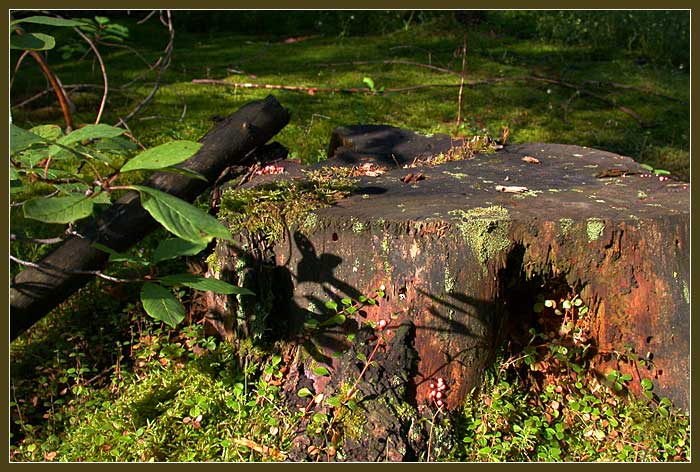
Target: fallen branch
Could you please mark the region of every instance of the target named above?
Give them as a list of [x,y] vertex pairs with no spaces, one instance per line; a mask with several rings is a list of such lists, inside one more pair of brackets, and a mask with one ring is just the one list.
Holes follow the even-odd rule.
[[[457,84],[452,83],[436,84],[424,84],[405,87],[384,89],[384,93],[398,93],[418,90],[427,88],[448,87],[461,87],[465,86],[472,87],[480,85],[514,81],[533,81],[554,84],[576,90],[583,95],[587,95],[620,110],[635,119],[641,127],[651,126],[633,110],[593,92],[583,89],[577,85],[554,79],[536,76],[523,76],[521,77],[504,77],[465,81]],[[194,79],[190,82],[197,84],[208,84],[243,88],[270,89],[304,92],[313,95],[318,92],[323,93],[376,93],[368,88],[339,88],[304,86],[291,86],[271,84],[242,83],[213,79]]]
[[[83,223],[78,230],[82,237],[70,237],[34,266],[29,266],[14,277],[10,291],[10,335],[12,340],[40,319],[94,277],[94,271],[103,271],[110,255],[92,246],[96,242],[119,252],[124,252],[160,225],[141,206],[138,192],[129,191],[104,211]],[[215,182],[225,168],[232,166],[248,166],[255,157],[253,150],[261,146],[282,129],[289,122],[289,114],[273,96],[262,100],[249,103],[230,116],[216,124],[202,139],[202,147],[193,157],[178,166],[202,174],[208,182],[177,174],[162,172],[155,173],[143,184],[191,202]]]
[[460,85],[458,97],[458,106],[457,123],[457,127],[459,127],[461,123],[462,118],[461,117],[462,105],[463,89],[465,77],[466,61],[467,39],[467,33],[464,34],[462,52],[462,66],[460,78]]
[[328,93],[372,93],[371,89],[367,88],[342,88],[320,87],[298,86],[292,86],[269,84],[243,83],[239,82],[230,82],[222,80],[212,79],[194,79],[190,82],[197,84],[206,84],[228,86],[240,88],[270,89],[303,92],[313,95],[317,92]]

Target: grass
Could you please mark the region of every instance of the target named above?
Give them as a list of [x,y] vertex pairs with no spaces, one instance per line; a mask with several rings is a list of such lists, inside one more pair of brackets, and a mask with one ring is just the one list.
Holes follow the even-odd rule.
[[[333,127],[358,123],[385,123],[427,133],[500,135],[503,126],[510,128],[510,142],[561,142],[594,147],[624,154],[657,168],[668,169],[682,179],[689,179],[689,73],[672,65],[638,64],[630,52],[601,53],[584,46],[569,46],[513,37],[489,23],[468,30],[467,79],[539,75],[581,85],[611,101],[630,108],[655,126],[644,128],[613,105],[553,84],[514,81],[464,88],[462,126],[456,127],[458,77],[408,65],[386,64],[340,65],[350,61],[400,60],[428,63],[457,71],[462,60],[452,54],[462,43],[462,31],[439,18],[433,22],[381,34],[320,36],[285,44],[285,36],[244,35],[233,32],[199,33],[176,31],[175,55],[156,96],[129,125],[134,135],[148,147],[174,139],[198,139],[212,127],[214,115],[225,116],[251,100],[264,98],[270,91],[190,84],[197,77],[256,83],[345,88],[364,86],[363,79],[370,76],[378,88],[395,88],[423,84],[450,84],[410,92],[370,94],[273,92],[292,113],[291,123],[274,138],[289,148],[291,155],[309,164],[324,158]],[[110,286],[99,280],[89,285],[11,344],[11,432],[10,457],[12,461],[247,461],[280,460],[298,432],[299,412],[282,411],[278,379],[287,361],[270,345],[265,352],[255,346],[232,346],[215,340],[202,330],[194,292],[182,292],[194,310],[184,327],[171,331],[147,317],[135,302],[138,288],[130,285]],[[448,427],[450,448],[438,448],[431,459],[469,461],[599,460],[612,461],[690,460],[688,416],[672,410],[665,416],[656,404],[628,398],[585,376],[547,383],[513,360],[523,353],[511,351],[494,364],[483,388],[452,417],[434,420]],[[126,49],[104,49],[111,90],[103,123],[115,123],[148,94],[154,76],[120,91],[119,87],[143,72],[140,62]],[[102,82],[92,57],[61,61],[53,51],[48,59],[64,84]],[[149,61],[157,58],[166,40],[165,30],[155,20],[140,26],[127,19],[132,41]],[[26,127],[63,121],[51,95],[12,111],[14,123]],[[11,95],[15,102],[46,87],[38,68],[27,60],[16,75]],[[77,123],[92,123],[100,98],[100,89],[89,89],[74,96]],[[54,237],[61,229],[23,219],[17,207],[12,212],[12,226],[31,237]],[[12,254],[35,261],[48,247],[13,241]],[[159,236],[155,234],[134,250],[152,250]],[[55,31],[59,43],[70,40],[65,31]],[[611,81],[627,88],[594,85]],[[556,418],[551,405],[559,403]]]

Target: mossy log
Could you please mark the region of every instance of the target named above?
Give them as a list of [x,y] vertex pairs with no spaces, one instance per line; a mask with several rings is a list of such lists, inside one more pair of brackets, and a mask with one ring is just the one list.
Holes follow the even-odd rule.
[[[343,384],[359,375],[355,348],[343,354],[343,335],[361,329],[361,321],[389,322],[383,333],[390,349],[413,351],[415,362],[377,363],[377,378],[361,380],[367,399],[362,441],[366,459],[377,460],[379,451],[393,460],[415,458],[412,424],[436,411],[429,400],[430,384],[442,377],[447,387],[446,408],[458,408],[471,390],[481,384],[483,373],[504,341],[523,337],[537,323],[533,308],[540,295],[548,299],[578,294],[589,309],[579,325],[595,356],[591,366],[603,376],[610,368],[634,375],[629,387],[638,394],[640,378],[652,378],[656,392],[683,408],[689,407],[689,185],[652,174],[629,157],[585,147],[554,144],[510,145],[493,153],[479,153],[450,161],[465,144],[445,136],[423,137],[394,127],[344,127],[333,134],[329,159],[315,167],[378,165],[383,171],[360,177],[354,194],[331,207],[318,209],[303,224],[291,225],[286,236],[273,247],[275,287],[272,300],[275,316],[267,321],[272,330],[284,323],[297,356],[286,383],[291,399],[299,388],[306,387],[316,394],[337,395]],[[369,295],[382,286],[386,294],[377,305],[365,306],[358,317],[320,336],[307,332],[304,322],[323,316],[325,302]],[[391,422],[380,416],[395,411],[378,408],[384,394],[415,413]],[[623,356],[630,351],[651,361],[645,369]],[[291,166],[280,178],[293,178],[300,172]],[[331,376],[316,374],[314,367],[325,364]],[[418,160],[429,161],[442,164],[415,166]]]
[[[12,282],[10,290],[11,320],[10,333],[12,340],[40,319],[94,277],[75,272],[103,270],[110,255],[91,246],[95,241],[116,251],[125,251],[159,226],[141,206],[138,193],[133,191],[118,199],[108,210],[79,227],[77,231],[83,237],[71,237],[40,261],[40,265],[51,268],[29,268],[19,273]],[[143,184],[179,197],[190,202],[215,182],[228,167],[234,169],[233,174],[246,172],[249,166],[255,162],[254,150],[261,147],[284,127],[289,122],[289,112],[271,95],[264,100],[251,102],[215,125],[200,141],[203,145],[197,153],[179,167],[197,172],[206,177],[207,182],[173,173],[156,173]]]

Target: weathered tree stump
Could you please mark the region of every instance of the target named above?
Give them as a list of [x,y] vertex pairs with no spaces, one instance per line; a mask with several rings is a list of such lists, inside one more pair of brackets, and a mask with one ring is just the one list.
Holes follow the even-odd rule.
[[[415,359],[382,368],[363,384],[373,406],[367,408],[365,459],[374,460],[381,448],[386,457],[410,459],[420,442],[411,418],[383,419],[375,404],[391,395],[393,411],[413,411],[417,416],[427,416],[429,384],[441,376],[448,385],[446,407],[457,408],[472,388],[477,387],[498,346],[509,337],[525,334],[532,323],[537,292],[558,285],[558,293],[541,293],[548,298],[576,292],[589,308],[584,325],[596,356],[592,365],[603,374],[611,367],[633,375],[637,386],[640,378],[652,378],[656,393],[687,409],[689,402],[689,191],[688,184],[651,175],[631,158],[590,148],[555,144],[510,145],[496,152],[432,165],[404,168],[413,163],[458,151],[464,143],[445,136],[424,137],[389,126],[340,128],[331,139],[330,158],[315,167],[381,165],[387,172],[361,177],[355,194],[328,208],[319,209],[303,226],[290,227],[288,236],[274,247],[276,281],[286,280],[286,288],[278,284],[274,304],[292,331],[302,332],[303,321],[322,311],[326,300],[356,299],[384,285],[386,296],[376,305],[363,308],[365,320],[387,320],[385,355],[397,348],[395,335],[400,332],[403,349],[414,350]],[[317,339],[301,336],[294,368],[287,379],[290,396],[302,387],[331,396],[359,374],[355,350],[368,350],[372,344],[358,345],[339,358],[328,354],[347,329],[360,329],[351,322],[333,338]],[[653,361],[653,370],[641,369],[614,356],[629,349]],[[331,377],[315,374],[312,367],[327,364]],[[298,167],[288,163],[285,178],[298,176]],[[527,187],[516,194],[500,187]]]

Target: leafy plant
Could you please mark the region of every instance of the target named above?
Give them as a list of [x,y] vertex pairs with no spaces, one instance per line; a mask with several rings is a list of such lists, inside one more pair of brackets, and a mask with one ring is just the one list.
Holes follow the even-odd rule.
[[[38,197],[32,197],[20,202],[25,217],[47,223],[72,224],[93,214],[97,205],[110,205],[113,191],[134,190],[140,193],[143,208],[166,229],[178,239],[163,240],[156,249],[152,261],[134,259],[118,253],[102,245],[97,245],[98,249],[109,252],[112,261],[136,262],[145,267],[176,257],[199,253],[213,238],[232,239],[229,230],[220,222],[199,208],[169,194],[141,185],[116,185],[118,179],[129,172],[158,170],[169,171],[182,171],[173,167],[189,158],[200,149],[201,144],[184,140],[172,141],[141,152],[127,160],[106,150],[105,144],[115,144],[125,149],[132,148],[122,136],[124,129],[102,124],[89,125],[66,134],[57,126],[41,126],[26,130],[11,123],[10,127],[11,173],[13,195],[32,194],[30,187],[54,188],[52,193]],[[230,294],[251,295],[250,291],[221,281],[188,274],[175,274],[147,281],[140,292],[144,309],[149,315],[174,328],[184,317],[185,311],[171,288],[185,286],[199,290]],[[193,171],[186,174],[204,178]]]

